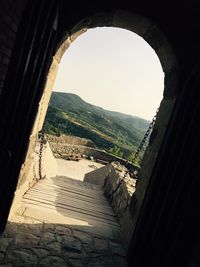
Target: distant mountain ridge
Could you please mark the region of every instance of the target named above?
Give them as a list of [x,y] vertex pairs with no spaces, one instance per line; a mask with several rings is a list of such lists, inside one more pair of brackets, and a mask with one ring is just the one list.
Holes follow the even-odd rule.
[[140,143],[149,124],[149,121],[133,116],[114,111],[110,111],[86,102],[82,98],[75,94],[69,93],[53,92],[50,101],[43,129],[47,133],[55,135],[65,134],[77,136],[89,139],[94,142],[97,147],[101,148],[114,153],[121,153],[125,158],[129,158],[136,148]]

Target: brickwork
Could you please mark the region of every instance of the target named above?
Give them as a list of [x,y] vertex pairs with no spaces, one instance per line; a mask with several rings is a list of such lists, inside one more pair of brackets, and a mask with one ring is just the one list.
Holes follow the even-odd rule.
[[15,1],[9,0],[2,0],[0,4],[0,95],[1,95],[9,64],[16,36],[17,31],[20,21],[21,15],[25,5],[26,1],[26,0]]

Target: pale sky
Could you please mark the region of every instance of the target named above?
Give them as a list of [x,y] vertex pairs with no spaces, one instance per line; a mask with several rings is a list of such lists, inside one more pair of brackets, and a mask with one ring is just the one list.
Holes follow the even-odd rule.
[[151,120],[159,106],[163,94],[164,84],[164,74],[161,67],[160,61],[154,51],[146,41],[131,31],[118,28],[106,27],[102,27],[89,30],[78,37],[71,45],[65,53],[60,64],[53,91],[74,93],[78,95],[85,101],[112,111],[116,111]]

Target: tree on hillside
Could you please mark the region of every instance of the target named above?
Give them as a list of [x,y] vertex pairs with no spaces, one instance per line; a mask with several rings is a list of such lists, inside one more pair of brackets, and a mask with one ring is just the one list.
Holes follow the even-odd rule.
[[115,146],[109,149],[108,148],[108,152],[114,155],[122,158],[123,157],[123,153],[118,146],[115,145]]

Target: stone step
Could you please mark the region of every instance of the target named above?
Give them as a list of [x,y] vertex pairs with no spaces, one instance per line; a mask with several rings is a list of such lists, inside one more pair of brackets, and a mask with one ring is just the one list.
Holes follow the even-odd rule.
[[23,216],[32,218],[36,218],[41,221],[48,223],[55,224],[62,224],[72,229],[80,230],[81,231],[86,232],[93,235],[110,239],[117,242],[121,242],[121,234],[120,230],[115,228],[116,227],[111,227],[95,221],[93,223],[89,223],[86,221],[70,217],[59,213],[58,211],[50,209],[49,208],[36,205],[36,206],[32,205],[28,206],[26,204],[26,208],[24,214],[23,212]]
[[[116,227],[118,230],[119,228],[119,224],[115,221],[111,221],[106,218],[97,216],[94,215],[96,214],[90,213],[85,213],[87,212],[80,210],[82,209],[67,208],[66,207],[66,206],[61,204],[53,203],[43,200],[28,199],[24,199],[22,202],[22,203],[24,206],[28,206],[35,205],[39,207],[45,207],[51,210],[55,210],[64,215],[65,216],[73,218],[78,218],[78,219],[93,223],[94,221],[100,223],[113,227]],[[35,219],[37,219],[36,216]]]

